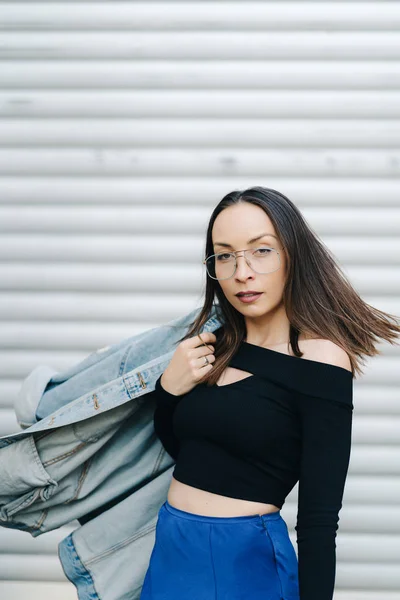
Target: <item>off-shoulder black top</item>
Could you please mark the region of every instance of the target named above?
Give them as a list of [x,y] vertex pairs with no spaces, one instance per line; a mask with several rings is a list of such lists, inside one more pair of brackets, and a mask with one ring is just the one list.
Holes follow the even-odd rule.
[[177,461],[172,476],[187,485],[230,497],[273,504],[281,509],[289,493],[299,481],[296,532],[297,536],[300,600],[333,600],[336,566],[336,534],[350,457],[353,402],[353,374],[345,368],[285,354],[243,341],[228,365],[253,374],[233,383],[219,386],[196,385],[188,394],[176,396],[163,389],[159,377],[154,393],[155,399],[154,428],[167,452]]

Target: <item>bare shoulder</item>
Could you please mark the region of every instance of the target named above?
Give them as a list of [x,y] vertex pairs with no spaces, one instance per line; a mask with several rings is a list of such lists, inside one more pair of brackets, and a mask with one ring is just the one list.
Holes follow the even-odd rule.
[[302,358],[325,363],[344,368],[351,372],[351,364],[349,356],[345,350],[335,343],[327,339],[319,339],[315,338],[313,339],[308,339],[299,344],[300,350],[304,353]]

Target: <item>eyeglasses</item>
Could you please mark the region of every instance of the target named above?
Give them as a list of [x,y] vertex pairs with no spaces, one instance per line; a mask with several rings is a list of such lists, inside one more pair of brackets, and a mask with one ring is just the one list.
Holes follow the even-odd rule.
[[254,249],[239,250],[235,252],[225,252],[212,255],[203,261],[206,266],[207,273],[212,279],[219,280],[229,279],[235,274],[237,266],[237,253],[241,251],[249,267],[257,273],[262,274],[272,273],[281,267],[280,252],[273,248],[265,247]]

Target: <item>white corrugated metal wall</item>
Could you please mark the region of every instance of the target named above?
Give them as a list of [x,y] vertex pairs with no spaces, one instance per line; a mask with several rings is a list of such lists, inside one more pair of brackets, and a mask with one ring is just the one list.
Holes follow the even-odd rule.
[[[62,369],[95,349],[171,319],[199,305],[204,283],[201,262],[206,224],[213,207],[226,192],[256,184],[274,187],[289,196],[336,255],[364,300],[382,309],[400,315],[400,3],[374,2],[23,2],[0,2],[0,434],[18,430],[12,407],[21,380],[40,362]],[[392,600],[400,598],[400,391],[399,348],[383,344],[383,355],[367,363],[367,374],[354,384],[353,446],[337,542],[336,600]],[[0,595],[3,600],[26,598],[76,598],[75,589],[66,581],[57,557],[57,544],[78,522],[33,540],[28,534],[0,528]],[[296,486],[282,510],[295,547]]]

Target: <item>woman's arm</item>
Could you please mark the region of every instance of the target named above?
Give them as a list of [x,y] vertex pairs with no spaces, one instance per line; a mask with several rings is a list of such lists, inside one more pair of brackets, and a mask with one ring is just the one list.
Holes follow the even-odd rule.
[[332,600],[333,596],[336,572],[336,544],[335,540],[350,457],[351,445],[352,416],[351,395],[350,390],[343,390],[343,398],[336,400],[306,396],[300,397],[299,402],[302,426],[302,449],[299,482],[298,509],[296,530],[297,534],[300,594],[301,600]]

